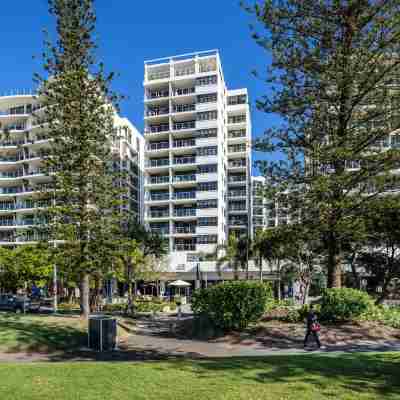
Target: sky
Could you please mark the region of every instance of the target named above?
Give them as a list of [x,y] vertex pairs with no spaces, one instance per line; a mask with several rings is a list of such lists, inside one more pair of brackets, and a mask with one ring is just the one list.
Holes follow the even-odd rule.
[[[113,85],[113,89],[127,97],[121,104],[121,114],[129,119],[141,132],[143,128],[143,86],[144,60],[204,50],[219,49],[225,80],[229,89],[247,87],[249,91],[252,119],[253,138],[261,135],[275,121],[272,117],[255,109],[255,101],[268,91],[266,83],[252,75],[252,70],[257,70],[261,75],[265,73],[269,58],[267,52],[255,43],[251,36],[249,25],[255,22],[254,16],[247,13],[239,6],[239,0],[96,0],[95,4],[97,17],[97,31],[99,50],[99,57],[109,71],[117,72],[118,76]],[[42,71],[40,56],[43,49],[44,29],[54,30],[54,20],[48,14],[47,0],[25,0],[21,3],[3,2],[0,16],[1,54],[0,95],[9,94],[17,90],[26,90],[34,87],[33,74]],[[265,158],[264,154],[253,152],[253,159]],[[253,168],[253,173],[257,176],[257,171]]]

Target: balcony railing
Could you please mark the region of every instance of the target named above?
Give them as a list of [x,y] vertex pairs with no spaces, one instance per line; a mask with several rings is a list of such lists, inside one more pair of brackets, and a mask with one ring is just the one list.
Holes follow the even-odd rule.
[[22,193],[24,191],[23,187],[11,187],[7,188],[4,188],[0,189],[0,194],[11,194]]
[[147,146],[147,150],[150,151],[165,149],[168,149],[169,147],[169,142],[159,142],[157,143],[149,143]]
[[168,211],[151,211],[150,214],[150,218],[168,218],[170,215]]
[[169,114],[169,109],[167,108],[162,108],[157,109],[150,109],[146,111],[146,115],[149,116],[153,116],[164,115]]
[[196,244],[192,243],[184,244],[179,243],[174,245],[174,250],[177,251],[196,251]]
[[185,199],[195,199],[196,197],[196,192],[175,192],[173,196],[173,198],[178,200]]
[[196,233],[196,227],[195,225],[191,225],[189,226],[175,226],[174,229],[174,233],[183,234],[191,234]]
[[246,167],[246,160],[231,160],[233,161],[229,161],[228,166],[231,168]]
[[147,160],[146,165],[148,167],[159,167],[168,166],[169,164],[169,159],[167,158],[163,159],[155,159]]
[[169,124],[161,124],[159,125],[151,125],[147,128],[145,129],[145,133],[156,133],[165,132],[169,131]]
[[0,219],[0,226],[15,226],[16,224],[16,222],[12,219]]
[[239,190],[237,191],[231,190],[233,191],[228,191],[228,197],[246,197],[247,195],[246,191]]
[[174,161],[174,164],[194,164],[196,161],[196,157],[194,156],[190,156],[188,157],[175,157],[173,161]]
[[153,184],[162,184],[169,183],[169,175],[165,175],[167,176],[155,176],[151,177],[148,181],[148,183]]
[[16,156],[7,156],[9,157],[4,156],[2,157],[0,157],[0,162],[15,162],[19,160],[19,157],[18,160]]
[[147,98],[150,99],[162,98],[169,97],[169,91],[167,90],[161,90],[159,91],[152,91],[148,92]]
[[3,147],[16,146],[25,144],[25,141],[23,140],[17,140],[13,141],[0,141],[0,146]]
[[246,130],[244,129],[240,129],[242,130],[232,130],[228,132],[228,137],[231,138],[237,138],[246,137]]
[[194,129],[195,127],[195,121],[186,121],[184,122],[174,122],[174,126],[173,124],[174,130]]
[[248,225],[248,221],[243,219],[244,220],[240,219],[229,219],[229,225],[240,226],[246,226]]
[[186,208],[184,209],[175,209],[174,212],[174,216],[177,217],[181,217],[196,216],[196,209],[194,208]]
[[173,177],[173,181],[176,182],[184,182],[195,181],[196,179],[196,175],[194,174],[190,174],[186,175],[176,175]]
[[176,69],[175,72],[175,76],[180,76],[191,75],[195,74],[195,69],[194,67],[190,67],[188,68],[184,68]]
[[150,194],[148,197],[150,201],[160,201],[169,200],[170,198],[169,193],[165,193],[167,194]]
[[173,107],[175,113],[184,112],[195,111],[196,106],[194,105],[196,104],[182,104],[178,105],[174,105],[174,109]]
[[163,72],[158,72],[148,73],[148,79],[149,81],[153,80],[166,79],[170,77],[170,72],[168,71],[161,71]]
[[229,206],[229,211],[247,211],[247,209],[246,205],[242,206]]
[[180,96],[187,95],[195,93],[195,88],[193,87],[189,87],[191,88],[180,88],[175,90],[174,92],[174,96]]
[[229,176],[228,178],[228,182],[245,182],[246,180],[246,176]]
[[228,146],[228,153],[245,152],[246,152],[246,145],[232,145]]
[[228,123],[230,124],[241,123],[246,122],[246,116],[244,115],[238,115],[236,116],[232,116],[228,117]]
[[196,145],[196,140],[194,139],[183,139],[179,140],[174,140],[173,143],[173,147],[177,148],[182,147],[192,147]]
[[14,172],[6,172],[0,173],[0,178],[3,178],[7,179],[20,177],[24,175],[23,171],[16,171]]
[[155,233],[159,235],[169,235],[169,228],[161,228],[151,227],[151,232]]

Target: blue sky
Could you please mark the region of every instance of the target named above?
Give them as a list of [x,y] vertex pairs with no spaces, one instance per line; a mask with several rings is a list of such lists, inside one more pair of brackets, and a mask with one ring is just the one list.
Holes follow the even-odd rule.
[[[98,18],[97,32],[99,39],[99,53],[107,68],[120,74],[114,83],[114,89],[128,97],[121,105],[122,114],[127,117],[141,130],[143,125],[143,60],[202,50],[219,49],[222,60],[225,79],[230,89],[248,87],[252,110],[253,136],[259,136],[273,121],[271,117],[255,109],[255,100],[263,95],[268,89],[265,83],[251,75],[251,71],[256,69],[261,73],[265,72],[268,61],[268,54],[252,40],[249,25],[255,19],[239,7],[239,0],[185,0],[97,0],[95,4]],[[25,0],[22,7],[12,2],[3,2],[0,18],[1,40],[1,57],[0,94],[34,87],[32,77],[34,72],[41,72],[40,54],[43,48],[43,29],[53,27],[54,23],[47,13],[47,0]],[[252,155],[254,159],[261,156],[257,154]]]

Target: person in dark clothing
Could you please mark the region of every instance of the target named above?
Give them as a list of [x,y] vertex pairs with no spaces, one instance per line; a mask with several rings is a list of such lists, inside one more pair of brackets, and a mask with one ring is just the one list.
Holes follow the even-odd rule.
[[307,316],[307,329],[306,334],[304,340],[304,347],[308,346],[307,345],[308,340],[311,334],[313,336],[317,344],[318,348],[320,348],[321,344],[319,338],[319,326],[317,316],[314,310],[313,305],[311,305]]

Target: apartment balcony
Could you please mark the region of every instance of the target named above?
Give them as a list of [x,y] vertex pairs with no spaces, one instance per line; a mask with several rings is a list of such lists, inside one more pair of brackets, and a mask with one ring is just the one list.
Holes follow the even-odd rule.
[[247,196],[247,191],[245,190],[229,190],[228,193],[228,197],[231,198],[246,198]]
[[228,208],[228,212],[231,214],[239,214],[248,213],[249,211],[249,209],[245,206],[243,207],[230,207]]
[[196,225],[185,225],[187,226],[180,225],[182,226],[175,226],[173,230],[173,234],[176,235],[192,235],[196,233]]
[[244,144],[240,144],[236,145],[229,145],[228,148],[228,154],[231,158],[231,156],[236,157],[242,157],[246,155],[247,151],[247,146]]
[[192,96],[194,95],[196,91],[195,87],[189,87],[185,88],[178,88],[174,90],[173,95],[174,97],[187,96]]
[[195,147],[196,145],[196,140],[194,139],[177,139],[173,141],[173,148],[180,148]]
[[194,156],[181,156],[179,157],[174,157],[173,162],[173,168],[176,170],[181,170],[190,169],[194,167],[196,163],[196,157]]
[[170,233],[169,228],[162,228],[150,227],[151,232],[159,235],[165,237],[163,236],[168,236]]
[[174,76],[177,78],[186,77],[192,75],[193,75],[197,72],[196,71],[194,66],[190,66],[192,67],[180,68],[181,67],[176,68],[174,72]]
[[154,137],[163,136],[161,137],[167,136],[169,131],[170,131],[170,128],[168,123],[164,123],[166,124],[149,125],[149,126],[145,128],[144,133],[147,136],[156,136]]
[[217,235],[218,233],[218,227],[216,226],[197,226],[196,230],[196,234],[201,235]]
[[228,184],[231,185],[237,184],[241,185],[246,184],[247,180],[247,176],[245,175],[239,175],[235,176],[228,176]]
[[167,89],[151,90],[150,90],[146,92],[144,100],[146,104],[164,104],[166,100],[170,97],[170,93],[168,89],[166,88]]
[[233,116],[228,116],[228,124],[231,125],[246,125],[247,121],[246,115],[235,115]]
[[161,142],[157,142],[151,143],[151,142],[147,144],[146,148],[146,152],[151,153],[149,152],[161,153],[168,152],[169,148],[169,141],[163,141]]
[[21,139],[22,140],[8,140],[0,141],[0,150],[3,148],[7,149],[11,148],[15,148],[24,144],[25,144],[25,140]]
[[228,164],[228,168],[231,170],[236,170],[234,171],[244,170],[247,168],[247,164],[245,159],[238,159],[236,160],[229,160]]
[[196,111],[196,105],[194,104],[179,104],[173,106],[173,113],[187,113]]
[[192,121],[173,122],[173,130],[175,131],[194,130],[196,127],[196,121],[192,120]]
[[154,108],[150,109],[150,108],[146,111],[145,116],[146,119],[150,119],[159,117],[163,116],[167,116],[169,113],[169,108],[167,107],[165,108]]
[[145,184],[150,186],[151,185],[168,185],[170,181],[170,179],[169,175],[161,176],[151,176],[147,178]]
[[176,209],[175,207],[174,213],[175,214],[173,214],[175,218],[183,218],[196,217],[196,208],[180,208]]
[[183,192],[175,192],[173,195],[173,201],[178,203],[180,202],[184,203],[189,201],[190,202],[195,202],[196,200],[196,191],[187,191]]
[[20,157],[12,156],[0,156],[0,164],[12,164],[16,162],[21,160],[21,158]]
[[167,212],[161,211],[150,211],[149,215],[148,213],[148,218],[151,219],[157,220],[162,219],[169,219],[170,215],[168,210]]
[[173,249],[177,252],[186,251],[184,252],[192,251],[190,252],[196,251],[196,244],[194,243],[184,243],[186,244],[180,243],[175,243]]
[[155,72],[149,71],[147,73],[147,82],[150,82],[162,80],[168,80],[170,77],[170,72],[169,70],[167,71],[153,71]]
[[160,194],[150,194],[146,195],[145,201],[149,203],[164,203],[169,201],[170,200],[170,196],[169,193],[165,193]]
[[12,180],[24,176],[24,172],[21,170],[17,171],[7,172],[1,172],[0,175],[0,180]]
[[169,158],[162,158],[158,159],[149,159],[147,160],[145,165],[146,167],[155,171],[160,170],[164,170],[169,167],[170,163],[169,162]]
[[177,175],[173,176],[173,183],[196,183],[196,174],[187,174],[183,175]]

